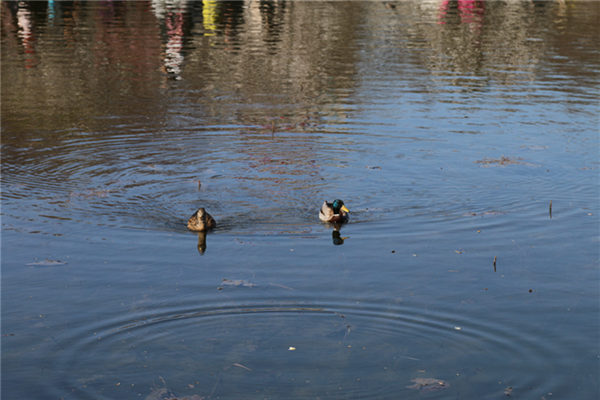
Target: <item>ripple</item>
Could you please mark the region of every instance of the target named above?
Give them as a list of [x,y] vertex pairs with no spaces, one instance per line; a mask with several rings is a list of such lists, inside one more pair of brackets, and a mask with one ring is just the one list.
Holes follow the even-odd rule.
[[[314,200],[323,183],[319,177],[322,156],[317,153],[307,160],[305,153],[319,138],[309,133],[301,133],[281,135],[275,141],[261,137],[249,137],[226,126],[158,132],[147,132],[132,126],[123,128],[124,132],[71,133],[60,142],[34,152],[24,153],[20,149],[2,148],[5,154],[3,168],[3,198],[10,202],[29,201],[42,211],[42,215],[63,215],[75,222],[105,226],[180,230],[188,216],[201,205],[218,215],[226,211],[221,229],[235,219],[247,225],[256,225],[268,221],[271,230],[273,220],[282,221],[283,229],[289,224],[289,207],[318,207]],[[335,149],[336,144],[327,144],[327,151]],[[14,207],[15,216],[20,208]]]
[[489,369],[503,373],[497,379],[504,379],[523,393],[541,394],[564,382],[530,371],[543,371],[546,365],[560,359],[561,354],[556,342],[548,343],[539,340],[541,333],[522,330],[501,321],[478,321],[450,312],[397,304],[332,302],[318,303],[291,300],[279,303],[255,299],[243,304],[207,305],[200,307],[167,306],[103,321],[95,321],[79,327],[57,344],[61,350],[53,370],[61,371],[58,386],[49,390],[59,396],[69,387],[73,398],[113,398],[125,388],[115,387],[116,382],[144,399],[159,377],[164,377],[169,390],[181,396],[192,395],[232,398],[237,396],[302,398],[327,394],[328,398],[388,398],[393,394],[417,398],[421,394],[408,387],[416,377],[443,379],[449,384],[438,396],[445,398],[467,393],[499,395],[509,383],[502,387],[488,374],[484,382],[479,375]]

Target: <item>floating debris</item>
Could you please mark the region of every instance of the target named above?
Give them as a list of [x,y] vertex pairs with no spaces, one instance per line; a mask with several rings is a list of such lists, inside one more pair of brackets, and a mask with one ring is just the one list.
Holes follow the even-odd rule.
[[404,355],[400,357],[402,357],[402,358],[415,361],[420,361],[421,359],[409,356]]
[[248,371],[252,371],[252,369],[242,364],[238,363],[233,363],[232,365],[236,367],[238,367],[244,369]]
[[240,287],[238,286],[247,287],[253,287],[257,286],[257,285],[251,282],[244,280],[230,280],[232,279],[223,278],[222,281],[222,285],[227,286],[233,286]]
[[67,262],[59,260],[57,260],[45,259],[45,260],[28,263],[25,265],[32,266],[48,266],[63,265],[67,264]]
[[496,266],[497,256],[494,256],[493,264],[494,270],[495,273],[496,271]]
[[105,198],[109,196],[111,192],[111,190],[107,189],[90,189],[92,188],[83,191],[80,191],[70,192],[70,197],[78,197],[87,199],[94,198]]
[[187,396],[179,397],[172,391],[167,388],[166,382],[163,377],[159,377],[163,386],[161,387],[154,386],[148,396],[146,396],[144,400],[204,400],[205,397],[195,394]]
[[158,377],[161,382],[161,388],[156,385],[153,387],[149,395],[145,397],[145,400],[164,400],[174,398],[176,398],[176,395],[166,387],[166,383],[165,379],[161,376]]
[[489,211],[475,212],[468,212],[463,214],[463,216],[480,216],[499,215],[503,215],[506,213],[505,212],[493,210],[487,210]]
[[552,217],[552,200],[550,200],[549,207],[549,216],[551,220]]
[[487,158],[480,160],[475,161],[475,163],[480,164],[484,167],[487,167],[496,165],[500,166],[513,165],[533,165],[523,162],[521,158],[511,158],[503,156],[498,159],[487,159]]
[[419,390],[423,392],[429,392],[442,390],[448,388],[450,385],[446,382],[440,379],[430,378],[416,378],[411,380],[415,384],[407,386],[406,388]]
[[174,394],[167,389],[165,388],[155,388],[153,389],[152,389],[148,396],[145,397],[145,400],[164,400],[172,398],[174,398]]
[[293,288],[282,284],[270,282],[269,285],[272,286],[282,288],[288,290],[294,290]]
[[530,146],[525,145],[521,145],[520,148],[529,150],[533,150],[537,151],[544,150],[548,149],[548,146],[544,145],[528,145]]

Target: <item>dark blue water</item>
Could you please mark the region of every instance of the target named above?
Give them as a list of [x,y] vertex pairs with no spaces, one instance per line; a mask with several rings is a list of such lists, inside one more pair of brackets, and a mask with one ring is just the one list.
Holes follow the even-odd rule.
[[[37,399],[276,399],[517,398],[530,399],[597,398],[600,390],[599,174],[599,4],[594,2],[499,2],[445,1],[388,3],[208,2],[2,2],[2,397]],[[338,230],[317,220],[320,205],[341,197],[351,211],[350,222]],[[185,222],[198,207],[204,207],[217,219],[217,228],[206,236],[187,231]]]

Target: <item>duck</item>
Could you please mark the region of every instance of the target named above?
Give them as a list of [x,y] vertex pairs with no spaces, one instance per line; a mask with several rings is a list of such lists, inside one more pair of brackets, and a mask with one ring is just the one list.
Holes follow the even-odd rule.
[[199,208],[188,220],[187,224],[187,228],[192,231],[200,232],[204,232],[215,227],[216,226],[216,222],[212,216],[203,208]]
[[349,209],[345,206],[343,201],[339,199],[335,199],[332,203],[325,201],[322,206],[319,213],[319,219],[324,222],[339,223],[343,223],[348,221],[349,215]]

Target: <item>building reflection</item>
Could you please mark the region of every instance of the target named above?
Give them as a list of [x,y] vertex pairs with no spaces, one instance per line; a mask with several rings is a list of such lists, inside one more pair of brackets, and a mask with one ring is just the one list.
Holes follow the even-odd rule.
[[164,72],[171,78],[178,80],[181,78],[181,66],[184,60],[184,39],[185,35],[184,28],[184,20],[188,14],[186,1],[164,1],[154,0],[152,3],[152,8],[157,19],[161,24],[165,39],[162,49],[163,54],[162,56],[164,68]]
[[461,24],[470,24],[479,29],[483,23],[483,20],[485,8],[485,2],[480,0],[443,0],[440,5],[438,23],[441,24],[447,24],[452,17],[458,17]]
[[[400,79],[407,74],[426,71],[431,79],[465,90],[482,90],[491,79],[507,86],[518,80],[533,79],[549,46],[557,55],[588,65],[590,53],[572,43],[578,37],[595,34],[587,32],[598,18],[598,7],[590,7],[590,14],[572,12],[580,2],[486,2],[470,0],[436,0],[425,2],[396,2],[393,9],[377,3],[353,2],[347,4],[269,1],[215,1],[155,0],[151,2],[2,2],[2,131],[27,135],[36,127],[57,130],[82,126],[92,129],[100,116],[135,115],[163,123],[174,111],[166,100],[173,81],[184,80],[189,98],[177,99],[190,106],[189,117],[237,126],[240,140],[249,144],[239,151],[247,156],[248,169],[271,170],[274,181],[299,176],[319,177],[321,164],[306,154],[318,152],[313,135],[329,121],[344,122],[365,74],[380,74],[388,79]],[[286,131],[296,133],[294,146],[281,138]],[[36,115],[30,112],[32,104],[42,111]],[[422,87],[424,93],[436,87]],[[427,23],[413,24],[413,19]],[[387,27],[382,37],[380,27]],[[555,68],[571,68],[566,64]]]

